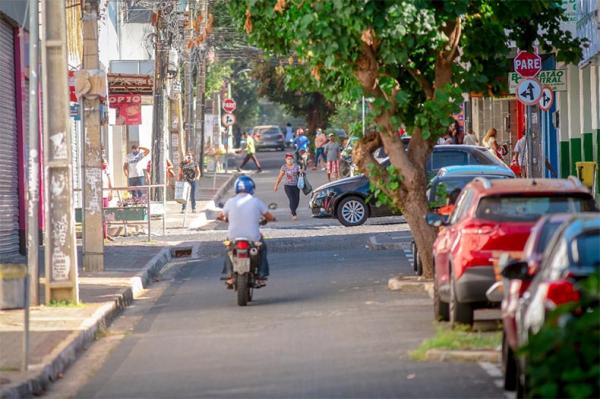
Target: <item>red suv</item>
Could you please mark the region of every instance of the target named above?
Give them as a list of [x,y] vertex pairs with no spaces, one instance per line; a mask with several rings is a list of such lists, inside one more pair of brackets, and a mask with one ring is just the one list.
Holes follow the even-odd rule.
[[434,266],[434,316],[440,320],[449,320],[453,323],[472,324],[474,309],[498,305],[490,302],[485,293],[497,279],[493,266],[501,255],[507,253],[517,258],[521,254],[533,226],[542,215],[554,213],[591,211],[595,209],[595,203],[589,191],[576,179],[522,179],[488,180],[484,178],[477,178],[465,187],[449,220],[444,222],[439,215],[428,214],[428,222],[435,226],[443,225],[433,246]]

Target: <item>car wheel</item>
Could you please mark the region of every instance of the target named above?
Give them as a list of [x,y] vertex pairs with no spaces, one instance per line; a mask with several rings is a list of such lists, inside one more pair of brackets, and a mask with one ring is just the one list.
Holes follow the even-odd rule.
[[440,296],[439,291],[437,280],[434,275],[434,292],[433,296],[434,296],[433,300],[434,304],[434,316],[435,320],[440,321],[449,321],[450,317],[449,310],[449,304],[442,301]]
[[472,325],[473,321],[473,309],[470,303],[462,303],[458,301],[456,289],[456,281],[453,274],[451,275],[450,290],[450,322],[452,326],[460,324]]
[[508,344],[505,333],[503,333],[502,346],[502,362],[504,377],[504,389],[509,391],[513,391],[516,389],[518,376],[517,372],[517,368],[516,361],[514,353]]
[[281,146],[280,148],[279,146],[279,151],[283,151],[281,152],[285,151],[285,146]]
[[338,206],[336,213],[338,220],[345,226],[352,227],[364,224],[368,216],[368,210],[364,200],[359,197],[351,196],[343,199]]

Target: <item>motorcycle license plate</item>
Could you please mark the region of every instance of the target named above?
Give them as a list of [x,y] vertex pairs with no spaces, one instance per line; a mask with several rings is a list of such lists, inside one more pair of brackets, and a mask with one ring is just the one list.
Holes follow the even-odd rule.
[[239,273],[237,274],[248,273],[250,270],[250,258],[234,258],[233,261],[234,272]]

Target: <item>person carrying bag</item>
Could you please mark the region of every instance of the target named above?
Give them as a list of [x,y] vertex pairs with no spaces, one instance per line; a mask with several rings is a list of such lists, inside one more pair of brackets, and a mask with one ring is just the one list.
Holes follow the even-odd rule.
[[284,187],[285,193],[288,199],[292,220],[297,220],[297,214],[296,212],[299,204],[300,196],[300,189],[304,190],[306,181],[303,175],[302,168],[295,162],[293,154],[287,153],[285,156],[285,164],[281,167],[274,186],[274,191],[277,192],[279,186],[285,175]]

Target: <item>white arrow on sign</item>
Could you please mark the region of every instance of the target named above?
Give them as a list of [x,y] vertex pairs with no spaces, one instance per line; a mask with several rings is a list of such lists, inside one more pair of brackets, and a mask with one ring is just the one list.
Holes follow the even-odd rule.
[[542,88],[541,84],[537,79],[533,78],[527,78],[521,80],[518,85],[516,89],[516,95],[518,100],[524,104],[529,106],[537,104],[541,97],[542,92]]
[[235,116],[232,114],[226,113],[228,114],[223,115],[222,120],[223,125],[227,127],[231,126],[235,124],[236,120]]
[[548,87],[543,87],[541,97],[539,101],[539,107],[544,111],[548,111],[552,106],[554,99],[553,91],[552,88]]

